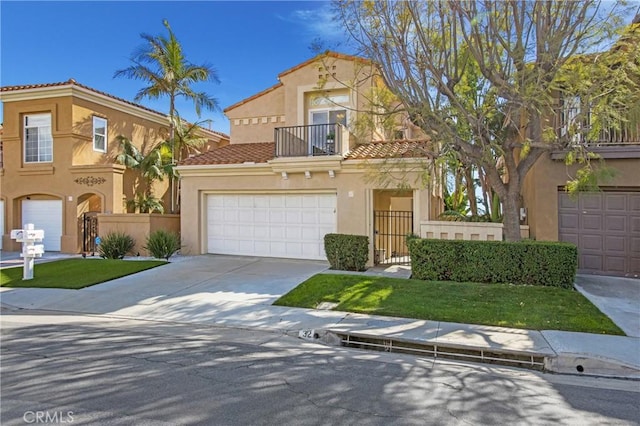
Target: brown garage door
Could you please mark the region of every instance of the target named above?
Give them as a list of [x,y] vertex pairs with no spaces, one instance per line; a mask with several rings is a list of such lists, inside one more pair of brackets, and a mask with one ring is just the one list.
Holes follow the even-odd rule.
[[640,277],[640,192],[603,191],[596,193],[583,193],[574,199],[563,192],[559,192],[559,240],[576,244],[579,252],[579,270],[583,273]]

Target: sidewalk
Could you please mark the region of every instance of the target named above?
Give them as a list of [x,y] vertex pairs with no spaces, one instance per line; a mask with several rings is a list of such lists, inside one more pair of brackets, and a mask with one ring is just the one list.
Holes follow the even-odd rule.
[[[273,306],[274,301],[312,275],[328,271],[326,262],[263,258],[204,255],[200,256],[176,256],[168,265],[80,290],[24,288],[20,289],[0,288],[0,301],[5,315],[13,309],[34,309],[184,323],[197,323],[246,329],[259,329],[284,333],[330,344],[342,344],[355,347],[416,354],[427,357],[443,357],[520,366],[560,373],[631,378],[640,379],[640,338],[555,331],[537,331],[355,314],[326,310],[303,309]],[[364,274],[408,276],[407,267],[393,267],[385,269],[375,268]]]

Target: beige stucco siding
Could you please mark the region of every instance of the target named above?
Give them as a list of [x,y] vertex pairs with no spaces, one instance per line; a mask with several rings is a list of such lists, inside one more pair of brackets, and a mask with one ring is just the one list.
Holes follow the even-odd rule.
[[[531,237],[540,240],[549,240],[553,241],[558,239],[558,190],[563,188],[570,176],[575,176],[577,166],[567,167],[563,161],[551,160],[549,156],[543,156],[526,177],[522,192],[524,204],[527,209],[527,221],[530,227]],[[634,159],[606,159],[606,166],[615,169],[615,175],[613,179],[600,183],[605,188],[611,188],[640,190],[640,158]]]
[[[262,165],[249,166],[242,165],[235,167],[204,167],[200,168],[182,167],[181,172],[182,197],[181,202],[181,235],[184,246],[183,253],[190,254],[201,254],[207,252],[206,242],[207,238],[206,219],[206,198],[209,193],[249,193],[253,194],[280,193],[336,193],[337,204],[336,215],[338,233],[364,235],[372,237],[372,217],[374,205],[374,185],[365,182],[363,169],[353,166],[343,166],[341,171],[336,171],[333,179],[327,171],[311,172],[311,178],[306,178],[304,173],[288,173],[287,179],[283,179],[280,173],[274,173],[270,166]],[[429,190],[409,191],[406,195],[418,194],[419,202],[412,204],[418,208],[417,217],[428,216],[429,208]]]
[[284,90],[281,86],[269,92],[250,101],[245,104],[240,105],[226,112],[230,122],[231,143],[242,143],[265,142],[273,141],[274,137],[274,128],[286,126],[284,116]]
[[[131,197],[136,179],[132,176],[124,179],[124,167],[114,163],[117,147],[116,136],[121,134],[132,139],[138,147],[157,142],[163,116],[158,115],[158,122],[123,112],[111,107],[72,96],[61,96],[36,99],[9,101],[4,100],[2,196],[6,203],[6,232],[3,236],[3,247],[9,250],[18,250],[18,245],[9,239],[8,230],[22,226],[21,203],[23,199],[57,199],[63,202],[61,251],[74,253],[80,251],[79,218],[87,209],[86,199],[90,198],[92,208],[98,208],[103,212],[123,213],[123,194]],[[24,163],[23,129],[24,115],[37,113],[51,113],[53,145],[53,162]],[[108,139],[108,149],[106,153],[98,152],[93,149],[93,115],[107,119]],[[161,197],[166,191],[166,182],[160,182],[155,192]]]

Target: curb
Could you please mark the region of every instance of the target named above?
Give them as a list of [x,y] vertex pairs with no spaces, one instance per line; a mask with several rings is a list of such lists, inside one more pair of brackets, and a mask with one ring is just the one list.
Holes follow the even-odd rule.
[[[551,373],[623,379],[640,380],[640,368],[614,359],[600,357],[588,354],[556,353],[552,354],[546,353],[519,351],[496,348],[487,349],[468,345],[419,341],[407,339],[385,337],[364,333],[353,333],[346,331],[336,331],[330,329],[314,330],[310,335],[308,330],[299,330],[296,336],[302,339],[332,345],[371,351],[399,353],[434,359],[439,358],[478,363],[507,366]],[[287,335],[294,336],[292,331]]]

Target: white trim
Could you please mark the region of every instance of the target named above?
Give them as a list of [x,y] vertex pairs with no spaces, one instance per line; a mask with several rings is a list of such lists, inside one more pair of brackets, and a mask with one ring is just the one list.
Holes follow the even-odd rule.
[[[45,164],[53,163],[54,144],[52,124],[53,122],[53,116],[52,112],[46,112],[42,113],[32,113],[24,114],[22,118],[22,137],[21,139],[23,156],[22,160],[26,166],[26,164],[32,165],[37,164]],[[37,153],[38,159],[34,161],[32,160],[27,160],[27,149],[26,145],[27,141],[27,128],[28,126],[27,121],[30,117],[34,118],[40,116],[48,116],[48,126],[49,132],[48,137],[50,138],[51,158],[48,160],[40,160],[41,153],[40,152],[41,148],[40,147],[41,142],[40,137],[40,133],[38,130]],[[36,125],[38,126],[29,126],[29,128],[35,128],[39,129],[44,126]]]
[[[92,143],[94,151],[99,152],[105,153],[107,151],[108,141],[108,120],[105,118],[93,115],[92,120]],[[96,120],[102,121],[104,124],[104,135],[99,135],[105,137],[103,142],[104,146],[102,149],[96,147]]]

